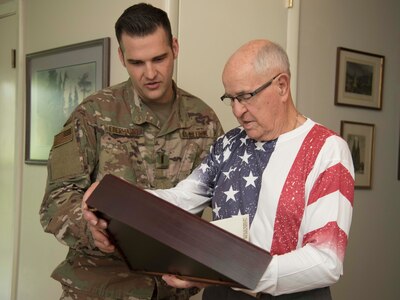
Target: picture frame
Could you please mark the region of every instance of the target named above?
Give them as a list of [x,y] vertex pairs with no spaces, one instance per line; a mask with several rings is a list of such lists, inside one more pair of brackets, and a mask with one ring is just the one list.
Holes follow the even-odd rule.
[[383,109],[382,108],[383,82],[384,70],[384,65],[385,57],[381,55],[354,50],[338,46],[337,51],[336,71],[335,92],[335,105],[339,105],[379,110]]
[[349,146],[352,156],[355,174],[355,189],[371,189],[372,185],[373,156],[374,150],[375,124],[347,121],[341,121],[340,134],[345,139]]
[[399,143],[398,148],[399,146],[398,153],[398,167],[397,178],[400,182],[400,130],[399,133]]
[[110,51],[110,39],[109,37],[84,42],[33,53],[26,55],[26,105],[25,152],[25,164],[47,164],[49,152],[53,143],[53,138],[62,128],[66,120],[78,104],[88,95],[109,85]]

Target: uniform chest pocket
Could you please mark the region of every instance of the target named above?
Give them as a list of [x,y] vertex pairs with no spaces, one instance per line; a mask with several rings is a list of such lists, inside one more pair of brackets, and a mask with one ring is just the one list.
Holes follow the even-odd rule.
[[143,169],[143,164],[138,146],[144,138],[143,136],[139,136],[128,131],[129,129],[124,130],[118,127],[119,131],[112,127],[111,130],[106,130],[100,138],[99,149],[99,173],[103,175],[110,174],[120,177],[132,183],[138,183],[141,181],[147,181],[147,177]]

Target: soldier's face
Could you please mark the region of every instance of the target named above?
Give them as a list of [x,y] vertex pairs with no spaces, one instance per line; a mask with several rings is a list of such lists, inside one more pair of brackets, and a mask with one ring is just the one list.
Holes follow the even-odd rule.
[[119,56],[122,63],[126,68],[135,89],[144,102],[150,102],[165,103],[171,101],[173,95],[172,80],[174,61],[177,56],[179,48],[177,40],[173,39],[172,47],[168,44],[168,39],[163,28],[159,27],[154,33],[143,37],[131,36],[123,33],[121,37],[121,48],[119,48]]

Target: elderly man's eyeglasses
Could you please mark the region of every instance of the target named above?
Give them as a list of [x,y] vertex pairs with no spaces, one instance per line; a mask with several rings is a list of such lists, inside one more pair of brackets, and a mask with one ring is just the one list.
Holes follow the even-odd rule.
[[221,101],[227,105],[232,105],[235,99],[242,103],[243,102],[245,103],[253,97],[271,85],[274,80],[280,75],[283,73],[279,73],[270,80],[252,92],[246,93],[242,93],[238,95],[234,96],[230,96],[226,94],[220,97]]

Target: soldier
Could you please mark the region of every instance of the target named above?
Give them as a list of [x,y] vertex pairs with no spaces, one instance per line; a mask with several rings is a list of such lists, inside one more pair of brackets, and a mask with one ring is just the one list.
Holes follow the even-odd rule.
[[40,220],[45,231],[54,234],[59,241],[69,247],[67,258],[52,272],[52,277],[61,283],[63,291],[61,299],[95,300],[124,299],[187,299],[198,290],[175,289],[166,285],[161,279],[130,272],[123,260],[112,248],[101,251],[95,245],[86,222],[82,217],[81,204],[83,195],[92,183],[99,180],[107,173],[111,173],[139,186],[147,189],[172,187],[191,173],[206,155],[211,145],[224,132],[214,111],[198,98],[177,87],[172,78],[174,61],[177,57],[179,48],[177,39],[172,37],[170,24],[166,12],[147,4],[141,3],[127,8],[114,25],[119,45],[119,58],[129,74],[129,80],[102,90],[86,98],[70,116],[61,132],[55,136],[48,163],[48,177],[45,195],[40,210]]

